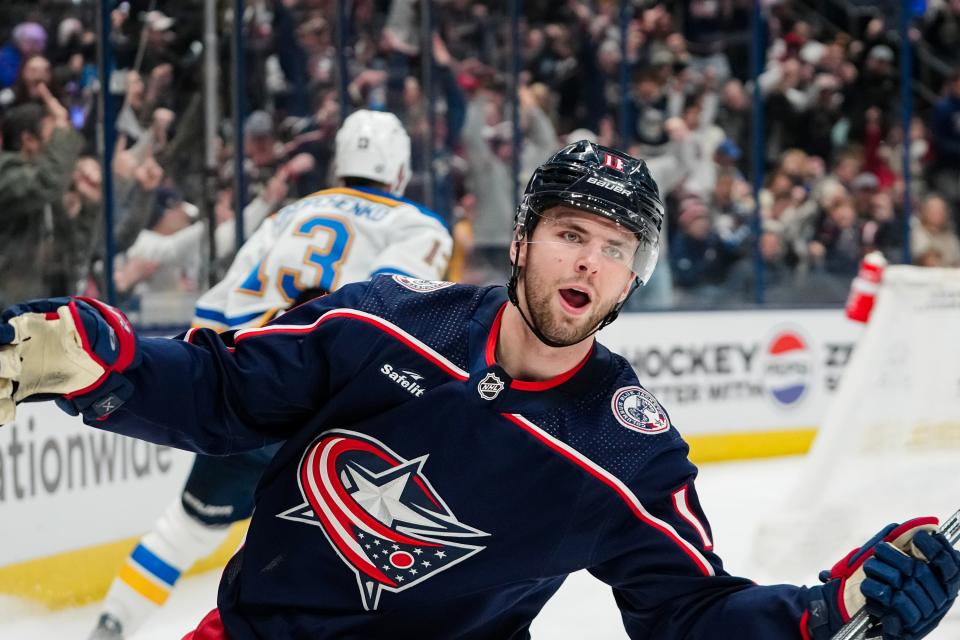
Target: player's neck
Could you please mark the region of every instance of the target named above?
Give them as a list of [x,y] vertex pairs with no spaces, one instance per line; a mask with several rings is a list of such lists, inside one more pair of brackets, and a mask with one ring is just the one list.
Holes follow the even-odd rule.
[[594,341],[592,336],[572,346],[556,348],[547,346],[537,338],[526,324],[515,306],[508,303],[504,311],[497,341],[496,360],[513,379],[532,381],[544,380],[557,376],[573,368],[585,358],[592,347]]

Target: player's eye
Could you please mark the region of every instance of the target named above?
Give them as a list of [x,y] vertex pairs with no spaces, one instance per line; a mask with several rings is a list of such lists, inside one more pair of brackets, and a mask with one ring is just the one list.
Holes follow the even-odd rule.
[[603,249],[603,253],[606,257],[616,261],[621,262],[625,261],[625,254],[623,250],[619,247],[612,245],[606,245]]
[[569,230],[565,230],[560,232],[561,239],[565,242],[572,243],[576,243],[580,241],[580,238],[578,234]]

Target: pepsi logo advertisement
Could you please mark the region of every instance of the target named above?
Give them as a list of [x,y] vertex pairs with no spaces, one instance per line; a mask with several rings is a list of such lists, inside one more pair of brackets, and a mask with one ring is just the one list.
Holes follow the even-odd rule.
[[775,310],[701,313],[685,312],[626,314],[600,333],[601,342],[630,361],[643,388],[650,392],[669,414],[683,434],[701,435],[814,428],[818,427],[863,327],[846,319],[841,309],[833,310]]

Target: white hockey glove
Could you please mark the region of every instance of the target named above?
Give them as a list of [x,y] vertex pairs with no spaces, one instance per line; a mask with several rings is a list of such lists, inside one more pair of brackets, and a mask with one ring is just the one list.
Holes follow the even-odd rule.
[[119,311],[96,300],[85,298],[53,298],[16,305],[4,312],[0,324],[0,425],[14,420],[16,404],[22,401],[58,400],[60,407],[74,415],[91,408],[96,417],[104,417],[128,399],[133,391],[131,385],[118,374],[139,364],[135,337],[127,320]]

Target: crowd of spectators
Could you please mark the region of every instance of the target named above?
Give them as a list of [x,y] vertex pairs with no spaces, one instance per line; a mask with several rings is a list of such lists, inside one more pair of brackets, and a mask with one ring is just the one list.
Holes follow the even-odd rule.
[[[850,30],[787,0],[767,3],[766,59],[756,84],[749,74],[749,0],[686,0],[676,3],[633,2],[630,23],[622,25],[618,0],[527,0],[521,22],[516,119],[513,114],[511,29],[505,2],[433,0],[433,32],[423,33],[419,0],[355,0],[350,6],[345,46],[347,90],[340,96],[334,0],[251,0],[245,13],[244,170],[249,193],[243,219],[246,233],[286,202],[330,185],[332,138],[343,115],[341,106],[392,110],[404,120],[413,142],[413,176],[406,195],[430,205],[448,219],[462,256],[451,276],[469,282],[504,282],[515,201],[532,169],[565,142],[583,138],[621,147],[647,160],[667,202],[660,269],[632,303],[632,309],[750,304],[754,299],[758,264],[762,266],[767,302],[827,304],[843,300],[863,254],[879,249],[893,262],[902,261],[908,225],[912,261],[926,266],[960,266],[960,48],[960,0],[931,0],[910,35],[939,72],[917,76],[928,98],[915,101],[908,160],[904,160],[897,65],[900,48],[890,17],[878,10]],[[216,171],[204,166],[202,3],[155,0],[117,3],[110,17],[114,69],[102,84],[96,70],[95,2],[13,1],[0,9],[0,78],[0,268],[0,304],[32,296],[104,293],[101,153],[97,149],[97,125],[103,121],[117,137],[111,173],[114,190],[115,286],[131,305],[146,294],[197,294],[229,260],[234,248],[233,146],[229,93],[231,9],[220,7],[220,122]],[[751,142],[752,103],[755,90],[763,103],[763,144]],[[758,159],[766,175],[756,203],[749,178]],[[116,109],[103,118],[96,97],[104,88],[115,97]],[[910,202],[904,200],[904,171],[911,177]],[[519,141],[519,177],[513,175],[515,141]]]

